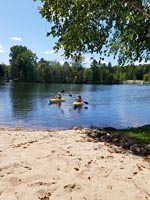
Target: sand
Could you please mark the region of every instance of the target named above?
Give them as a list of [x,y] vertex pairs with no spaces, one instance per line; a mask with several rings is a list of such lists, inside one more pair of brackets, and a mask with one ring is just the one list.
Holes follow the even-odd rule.
[[20,129],[0,128],[0,200],[112,200],[146,200],[150,199],[150,161],[143,158],[124,151],[112,145],[102,142],[95,142],[86,135],[84,129],[57,131],[29,130]]

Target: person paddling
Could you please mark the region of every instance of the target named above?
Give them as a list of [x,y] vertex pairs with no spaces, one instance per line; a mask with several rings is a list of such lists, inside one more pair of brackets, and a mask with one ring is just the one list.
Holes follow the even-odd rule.
[[82,102],[82,97],[80,95],[76,97],[75,100],[77,102]]
[[55,98],[60,99],[62,98],[61,93],[59,91],[56,96],[55,97]]

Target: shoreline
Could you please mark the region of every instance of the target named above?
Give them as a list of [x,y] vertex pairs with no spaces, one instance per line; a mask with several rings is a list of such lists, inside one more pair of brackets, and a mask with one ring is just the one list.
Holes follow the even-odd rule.
[[133,154],[129,151],[126,151],[119,147],[109,143],[97,141],[87,135],[87,129],[76,128],[67,130],[35,130],[19,128],[8,128],[4,127],[0,129],[0,199],[3,200],[40,200],[74,200],[78,199],[83,200],[106,200],[110,199],[121,200],[125,200],[129,198],[133,200],[145,200],[150,199],[150,194],[149,190],[150,186],[150,161],[142,157]]
[[[117,146],[121,148],[125,151],[129,151],[134,154],[143,157],[150,156],[150,143],[149,136],[147,140],[146,139],[147,131],[149,135],[150,128],[150,124],[139,127],[126,129],[118,129],[111,127],[103,128],[93,127],[89,128],[77,127],[73,127],[69,129],[54,129],[56,130],[50,129],[44,129],[36,128],[38,129],[33,128],[15,127],[0,127],[0,131],[10,131],[37,132],[37,131],[44,132],[65,132],[73,130],[79,130],[85,132],[85,133],[88,138],[93,140],[93,142],[103,142],[107,143],[111,145]],[[137,136],[132,137],[127,135],[126,131],[135,133],[138,135],[142,132],[142,136],[143,135],[141,139],[137,138]]]
[[125,130],[135,128],[137,128],[150,127],[150,124],[143,124],[145,125],[137,126],[131,126],[124,128],[120,128],[105,126],[103,127],[99,126],[95,126],[91,125],[88,127],[79,127],[81,126],[66,128],[60,128],[62,129],[52,128],[53,129],[49,128],[37,128],[33,127],[31,128],[27,127],[15,126],[0,126],[0,130],[3,129],[14,129],[18,130],[16,129],[24,130],[39,131],[37,130],[42,131],[63,131],[70,130],[76,128],[86,129],[91,128],[91,129],[94,128],[108,130]]

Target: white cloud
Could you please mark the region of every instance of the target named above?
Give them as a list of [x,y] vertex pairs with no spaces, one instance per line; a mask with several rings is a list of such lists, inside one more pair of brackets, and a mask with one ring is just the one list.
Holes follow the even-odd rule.
[[142,64],[140,65],[146,64],[150,64],[150,60],[146,61],[148,62],[140,61],[142,62],[135,61],[137,62],[134,62],[135,65],[139,65]]
[[63,65],[65,61],[64,60],[60,60],[59,62],[62,66]]
[[101,63],[104,64],[108,65],[108,62],[104,60],[101,60]]
[[2,45],[0,43],[0,53],[4,53],[4,49]]
[[54,53],[56,51],[52,50],[49,50],[45,51],[45,54],[49,54],[49,55]]
[[23,40],[19,37],[12,37],[9,39],[17,41],[21,41]]
[[92,61],[91,56],[84,55],[84,59],[83,63],[86,67],[90,67],[90,65]]
[[84,59],[85,62],[91,62],[91,57],[89,56],[85,56]]
[[2,49],[0,49],[0,53],[4,53],[4,50]]

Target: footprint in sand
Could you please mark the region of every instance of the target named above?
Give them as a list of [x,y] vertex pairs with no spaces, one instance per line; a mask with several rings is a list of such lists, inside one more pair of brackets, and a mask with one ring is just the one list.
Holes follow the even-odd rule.
[[72,192],[72,191],[76,191],[81,189],[80,185],[76,184],[69,184],[64,186],[65,191]]
[[52,182],[47,183],[39,181],[40,182],[35,182],[27,185],[33,187],[40,186],[51,186],[56,184],[58,183],[54,181]]
[[9,181],[11,185],[15,187],[19,185],[21,183],[21,179],[19,179],[16,177],[11,177]]
[[51,195],[53,195],[49,192],[47,192],[43,190],[39,190],[41,191],[38,191],[38,199],[41,200],[49,200]]

